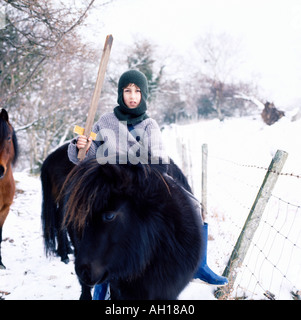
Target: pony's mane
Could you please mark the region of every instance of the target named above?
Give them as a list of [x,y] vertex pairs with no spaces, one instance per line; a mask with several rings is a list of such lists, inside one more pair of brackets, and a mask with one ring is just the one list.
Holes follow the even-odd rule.
[[[168,195],[170,192],[169,187],[164,175],[166,169],[161,165],[152,165],[110,164],[99,164],[95,159],[82,162],[71,171],[65,182],[60,197],[66,197],[65,215],[64,222],[64,226],[71,224],[81,232],[89,216],[93,211],[93,209],[101,210],[107,210],[114,197],[119,198],[120,196],[138,199],[149,193],[150,189],[157,188],[159,183],[161,187],[160,190],[161,194],[163,189]],[[139,189],[139,194],[136,193]]]

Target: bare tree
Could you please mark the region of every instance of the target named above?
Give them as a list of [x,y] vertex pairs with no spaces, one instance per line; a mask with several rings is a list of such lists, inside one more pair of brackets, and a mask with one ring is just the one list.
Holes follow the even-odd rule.
[[40,0],[3,0],[6,2],[5,13],[5,26],[0,31],[0,40],[1,46],[0,55],[0,75],[1,91],[0,106],[7,106],[11,100],[15,98],[37,75],[40,69],[47,59],[62,54],[73,54],[77,53],[68,48],[75,48],[72,45],[77,36],[75,30],[84,20],[88,12],[95,0],[85,1],[81,2],[81,6],[73,7],[68,3]]
[[[31,160],[31,168],[38,168],[48,153],[54,148],[60,145],[72,137],[72,126],[85,120],[88,105],[93,92],[94,80],[93,76],[97,69],[99,57],[92,48],[82,42],[76,30],[84,21],[95,0],[84,0],[75,2],[36,0],[19,0],[11,1],[5,0],[5,22],[4,27],[0,29],[0,106],[8,109],[17,132],[21,147],[26,146],[21,153],[21,163]],[[97,5],[106,5],[111,1],[103,1]]]
[[198,72],[195,77],[199,90],[199,94],[195,97],[198,110],[198,114],[202,114],[207,115],[215,113],[220,120],[229,115],[234,115],[236,111],[240,109],[242,113],[247,109],[246,100],[236,99],[238,92],[250,92],[255,86],[237,80],[236,71],[242,65],[241,46],[241,42],[224,33],[222,34],[207,34],[199,39],[196,44],[196,50],[199,63]]

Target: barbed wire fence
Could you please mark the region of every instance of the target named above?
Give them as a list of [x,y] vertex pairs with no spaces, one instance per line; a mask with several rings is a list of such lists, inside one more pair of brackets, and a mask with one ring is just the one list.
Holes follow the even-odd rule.
[[[257,299],[286,300],[290,299],[301,300],[301,174],[281,172],[287,156],[286,152],[278,151],[272,160],[270,166],[240,163],[217,156],[212,155],[204,148],[208,161],[208,185],[206,189],[206,204],[208,200],[209,207],[205,209],[214,219],[214,224],[211,224],[214,236],[214,247],[211,252],[215,254],[215,261],[223,270],[223,274],[229,278],[229,285],[219,289],[214,293],[217,299]],[[191,170],[191,159],[182,153],[182,164],[189,181],[193,181]],[[274,165],[281,158],[281,166]],[[181,152],[186,152],[184,148]],[[223,208],[221,213],[219,208]]]

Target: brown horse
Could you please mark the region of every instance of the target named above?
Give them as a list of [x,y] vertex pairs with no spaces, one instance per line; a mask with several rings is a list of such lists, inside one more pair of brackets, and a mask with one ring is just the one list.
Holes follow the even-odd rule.
[[4,223],[7,216],[14,197],[15,191],[15,184],[12,172],[12,166],[15,162],[17,158],[18,150],[17,143],[17,139],[13,128],[9,122],[8,112],[3,108],[0,113],[0,269],[6,269],[2,262],[1,255],[2,229]]

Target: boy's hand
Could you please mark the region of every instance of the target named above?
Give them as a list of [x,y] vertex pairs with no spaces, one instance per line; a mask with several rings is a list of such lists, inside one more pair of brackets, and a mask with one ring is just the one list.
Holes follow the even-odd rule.
[[87,137],[82,135],[78,137],[76,145],[78,149],[82,149],[85,148],[85,147],[88,142],[87,151],[88,151],[90,147],[92,142],[92,138],[90,136],[87,140]]

